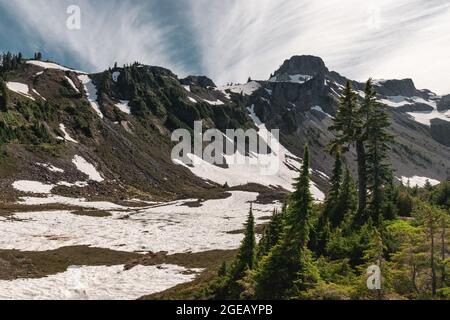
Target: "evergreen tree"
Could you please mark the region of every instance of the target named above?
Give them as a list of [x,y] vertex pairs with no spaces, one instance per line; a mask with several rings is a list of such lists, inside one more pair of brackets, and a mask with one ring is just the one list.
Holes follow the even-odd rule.
[[388,116],[384,110],[384,105],[377,102],[376,93],[372,85],[372,80],[368,79],[366,86],[366,95],[362,109],[367,115],[367,119],[364,126],[364,140],[367,140],[367,170],[368,190],[370,195],[370,200],[369,209],[372,219],[376,223],[380,223],[383,216],[383,208],[384,204],[383,189],[389,176],[389,166],[385,163],[389,148],[387,144],[391,138],[387,131],[390,124]]
[[335,228],[338,224],[336,217],[339,213],[338,203],[342,185],[343,169],[342,160],[340,152],[338,150],[335,157],[335,162],[331,179],[330,178],[331,187],[326,199],[324,209],[319,218],[319,220],[312,236],[311,245],[312,249],[318,254],[323,254],[327,243],[331,233],[332,224]]
[[366,152],[364,142],[364,135],[362,134],[363,118],[364,113],[357,107],[357,96],[353,89],[350,81],[347,82],[333,125],[330,129],[336,132],[336,137],[330,144],[331,151],[334,153],[340,150],[348,151],[351,145],[355,145],[357,154],[358,174],[358,215],[361,217],[360,220],[366,219],[367,193],[367,180],[366,157]]
[[8,89],[4,80],[0,77],[0,111],[6,111],[7,109],[8,104],[9,106],[10,101]]
[[345,219],[347,218],[349,223],[353,221],[357,208],[357,190],[350,171],[347,168],[345,171],[344,178],[342,183],[341,192],[339,193],[339,197],[337,205],[335,221],[336,221],[335,227],[341,226]]
[[258,299],[276,299],[291,297],[299,287],[299,283],[304,284],[315,279],[311,274],[316,274],[312,270],[311,254],[307,247],[311,227],[312,205],[312,197],[310,191],[310,180],[309,149],[306,145],[300,177],[296,180],[295,189],[290,198],[289,206],[287,210],[284,230],[280,240],[261,261],[253,274],[255,285],[255,294]]
[[222,287],[219,289],[220,295],[228,299],[239,299],[243,290],[241,281],[242,282],[248,271],[253,269],[255,265],[256,254],[255,223],[252,208],[251,206],[245,228],[245,235],[236,258],[231,267],[226,280]]
[[273,247],[277,244],[280,239],[282,233],[283,225],[283,215],[284,211],[280,213],[275,210],[269,223],[266,227],[263,235],[259,243],[258,248],[258,252],[257,257],[260,259],[268,254]]

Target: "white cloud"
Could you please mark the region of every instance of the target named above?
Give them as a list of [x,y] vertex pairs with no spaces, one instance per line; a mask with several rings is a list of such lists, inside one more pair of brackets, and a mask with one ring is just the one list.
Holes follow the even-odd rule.
[[[10,4],[4,0],[0,1],[25,24],[30,36],[30,42],[43,42],[53,49],[59,47],[60,53],[75,52],[81,64],[99,70],[117,61],[123,63],[137,60],[149,64],[165,66],[182,75],[196,71],[211,77],[218,83],[245,81],[249,75],[253,78],[265,79],[286,59],[295,54],[311,54],[321,56],[330,68],[352,78],[364,80],[370,76],[377,78],[413,78],[418,86],[432,89],[439,93],[450,92],[450,83],[448,76],[450,69],[450,2],[446,0],[326,0],[317,1],[297,0],[229,0],[225,1],[201,0],[167,1],[170,10],[158,10],[155,5],[162,6],[160,1],[81,1],[17,0]],[[70,31],[65,28],[66,8],[74,2],[82,8],[82,31]]]
[[[158,17],[153,16],[146,3],[137,1],[133,2],[117,1],[97,2],[87,0],[69,1],[59,1],[37,0],[32,1],[22,0],[3,4],[10,7],[10,11],[16,14],[18,19],[25,25],[30,37],[31,41],[38,42],[42,40],[48,50],[51,46],[52,52],[59,51],[60,56],[66,53],[76,56],[81,64],[92,70],[101,70],[111,65],[116,61],[120,64],[138,61],[150,62],[155,65],[160,65],[170,67],[179,72],[184,72],[183,63],[172,61],[169,46],[166,40],[173,27],[169,25],[163,27],[156,23]],[[81,7],[81,30],[69,30],[66,26],[66,21],[69,16],[66,12],[68,6],[75,3]]]
[[419,87],[426,87],[442,92],[450,92],[450,81],[446,82],[450,68],[450,60],[448,56],[450,49],[450,2],[440,0],[370,0],[366,1],[354,0],[327,0],[317,1],[295,0],[276,1],[268,0],[257,0],[212,2],[207,0],[191,1],[191,11],[192,23],[196,31],[203,54],[202,61],[206,73],[211,74],[219,83],[238,80],[243,81],[250,75],[255,78],[266,78],[270,72],[275,70],[283,60],[295,54],[314,54],[322,57],[330,68],[350,77],[362,80],[371,76],[383,78],[396,78],[411,77],[415,79]]

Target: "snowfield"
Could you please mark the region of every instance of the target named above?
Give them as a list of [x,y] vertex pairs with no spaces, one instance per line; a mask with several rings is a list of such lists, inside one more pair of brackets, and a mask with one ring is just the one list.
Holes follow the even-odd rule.
[[[166,251],[171,253],[201,252],[215,249],[219,250],[236,249],[240,245],[243,235],[229,232],[242,230],[248,214],[250,203],[256,201],[258,193],[234,191],[229,198],[205,201],[199,206],[187,206],[196,200],[183,200],[141,208],[131,209],[108,203],[90,203],[80,200],[76,204],[75,199],[53,196],[46,198],[22,198],[22,204],[37,204],[61,202],[65,201],[69,204],[91,206],[97,204],[99,208],[110,210],[111,216],[103,217],[95,217],[76,215],[68,211],[51,211],[15,213],[10,218],[0,217],[0,245],[0,249],[13,249],[25,251],[46,251],[68,246],[83,245],[120,251],[144,253]],[[258,223],[262,223],[261,217],[270,216],[274,209],[281,209],[281,204],[277,203],[265,205],[254,203],[253,210]]]
[[[7,300],[130,300],[137,299],[143,296],[163,291],[182,283],[192,281],[201,270],[200,269],[188,270],[182,267],[171,265],[149,266],[137,266],[125,272],[123,264],[111,267],[101,266],[72,266],[65,272],[38,279],[20,279],[9,281],[0,281],[0,300]],[[186,271],[192,271],[192,274],[186,274]]]
[[[259,129],[258,133],[265,142],[271,145],[273,150],[279,150],[279,154],[272,152],[269,154],[259,154],[257,163],[251,163],[250,158],[255,159],[256,155],[244,156],[238,153],[231,155],[224,155],[227,164],[226,168],[214,165],[207,162],[193,154],[187,155],[193,162],[194,166],[189,166],[175,160],[176,164],[184,166],[197,176],[207,180],[215,182],[222,185],[226,183],[230,186],[244,185],[250,183],[255,183],[267,186],[281,187],[292,192],[293,188],[294,179],[299,176],[298,170],[301,165],[300,159],[291,153],[268,131],[266,127],[255,114],[252,106],[249,110],[251,117]],[[313,183],[311,183],[311,191],[315,200],[323,201],[325,197],[324,193]],[[280,166],[276,173],[272,174],[264,174],[266,168],[275,168]],[[238,158],[242,159],[238,162]]]

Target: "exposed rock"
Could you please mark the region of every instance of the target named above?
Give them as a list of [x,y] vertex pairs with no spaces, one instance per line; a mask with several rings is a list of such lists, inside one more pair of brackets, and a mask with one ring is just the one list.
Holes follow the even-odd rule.
[[181,79],[180,81],[182,85],[194,85],[199,86],[205,88],[212,87],[216,87],[215,83],[209,78],[205,76],[189,76],[184,79]]
[[450,122],[440,119],[432,119],[431,122],[431,133],[434,139],[445,145],[450,147]]
[[450,110],[450,95],[445,95],[447,96],[443,96],[437,103],[437,107],[438,111],[443,111]]
[[290,75],[298,75],[296,74],[306,75],[323,78],[328,72],[324,62],[321,58],[313,56],[303,55],[301,56],[295,56],[285,61],[281,67],[275,72],[275,76]]
[[376,87],[378,93],[385,96],[402,96],[409,97],[418,96],[422,97],[423,95],[422,91],[417,90],[412,79],[405,79],[401,80],[392,80],[380,81]]

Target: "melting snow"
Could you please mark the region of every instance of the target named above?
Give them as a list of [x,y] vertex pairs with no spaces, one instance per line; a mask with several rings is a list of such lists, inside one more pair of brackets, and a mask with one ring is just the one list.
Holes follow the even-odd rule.
[[192,98],[193,97],[188,97],[189,100],[193,103],[197,103],[196,99]]
[[433,179],[425,177],[415,176],[412,177],[403,177],[400,179],[404,185],[408,185],[408,181],[411,187],[416,187],[414,186],[423,187],[426,185],[427,180],[429,181],[432,186],[440,184],[440,181]]
[[416,122],[429,126],[431,125],[431,120],[436,118],[450,122],[450,110],[449,110],[445,112],[440,112],[436,110],[433,110],[433,111],[426,112],[428,111],[420,112],[410,112],[406,114],[410,115]]
[[[68,211],[34,212],[16,213],[13,221],[0,217],[0,240],[0,248],[33,251],[45,251],[67,246],[87,245],[89,246],[129,252],[155,252],[166,251],[170,253],[193,252],[234,249],[238,247],[244,235],[230,232],[242,229],[247,217],[250,203],[256,201],[258,194],[246,192],[234,191],[229,198],[204,201],[200,206],[186,206],[190,203],[197,200],[182,200],[139,209],[135,208],[129,211],[110,211],[112,215],[107,217],[94,217],[75,215]],[[280,203],[266,205],[254,203],[253,207],[255,216],[258,222],[262,222],[261,218],[269,216],[275,208],[280,209]],[[22,198],[27,204],[43,204],[49,198]],[[64,198],[71,204],[76,205],[76,199]],[[108,210],[128,209],[116,205],[116,209],[112,208]],[[63,196],[56,199],[62,202]],[[80,205],[89,205],[80,201]],[[104,203],[102,207],[106,208],[108,204]]]
[[37,165],[47,169],[48,170],[52,172],[59,173],[64,173],[64,170],[49,164],[41,163],[36,163]]
[[[294,180],[299,174],[297,170],[300,168],[300,162],[294,159],[298,158],[283,147],[275,137],[268,131],[266,127],[255,114],[253,108],[249,109],[252,118],[259,129],[258,133],[267,144],[269,140],[273,150],[279,150],[279,154],[272,153],[258,155],[258,163],[251,163],[250,157],[241,155],[237,153],[233,155],[224,155],[227,164],[227,168],[217,166],[203,160],[192,154],[187,155],[194,162],[194,166],[188,166],[180,162],[176,163],[184,166],[197,176],[220,184],[226,183],[230,186],[244,185],[250,183],[256,183],[267,186],[280,186],[287,190],[292,191]],[[312,184],[311,190],[315,199],[322,201],[325,197],[324,193],[319,190],[316,185]],[[279,165],[279,169],[275,174],[265,175],[263,173],[267,163],[271,168]],[[239,156],[242,161],[236,161]]]
[[323,111],[323,109],[319,106],[315,106],[311,109],[317,111],[324,114],[328,117],[333,118],[331,115]]
[[223,93],[228,96],[228,95],[227,91],[234,92],[232,93],[242,94],[250,96],[251,95],[260,88],[261,88],[261,84],[255,81],[252,81],[245,84],[240,84],[228,86],[224,86],[219,88],[217,88],[217,90],[222,92]]
[[204,99],[203,99],[205,102],[211,105],[224,105],[224,102],[218,99],[215,101],[211,101]]
[[88,75],[81,75],[77,77],[79,78],[79,80],[83,83],[86,94],[89,101],[91,105],[94,110],[99,116],[99,117],[103,119],[104,115],[102,113],[100,109],[100,107],[97,101],[98,96],[97,95],[97,91],[96,87]]
[[285,80],[281,80],[279,76],[271,77],[273,78],[269,79],[269,82],[289,82],[302,84],[312,79],[313,77],[309,75],[306,75],[297,74],[293,75],[288,75],[289,79]]
[[67,81],[74,90],[79,93],[79,90],[74,83],[69,77],[65,76],[66,81]]
[[183,85],[183,87],[186,91],[191,92],[191,90],[189,85]]
[[89,179],[93,181],[100,182],[104,181],[103,177],[100,174],[96,169],[95,166],[86,161],[83,157],[77,155],[73,158],[72,162],[76,167],[79,171],[85,174],[89,177]]
[[115,104],[116,107],[121,111],[127,114],[131,114],[131,110],[129,105],[129,101],[125,100],[120,100],[120,102]]
[[21,180],[19,181],[15,181],[12,185],[13,188],[19,191],[30,193],[43,194],[49,194],[54,187],[54,185],[50,184],[45,184],[40,182],[34,181],[25,180]]
[[67,132],[64,124],[60,124],[59,127],[60,131],[64,134],[64,139],[67,141],[72,142],[77,144],[78,142],[72,138],[71,137]]
[[57,64],[48,62],[44,62],[36,60],[29,60],[25,63],[33,65],[38,66],[45,69],[53,69],[65,71],[70,71],[78,73],[83,74],[84,72],[67,68]]
[[35,101],[34,97],[31,96],[29,92],[30,91],[28,86],[29,85],[16,82],[7,82],[6,84],[8,89],[19,94],[28,98],[34,101]]
[[[137,266],[125,272],[123,264],[109,267],[105,266],[72,266],[65,272],[38,279],[20,279],[9,281],[0,281],[0,300],[32,300],[36,299],[43,300],[130,300],[137,299],[143,296],[162,291],[182,283],[192,281],[201,269],[189,270],[182,267],[173,265],[147,266]],[[188,275],[185,271],[194,271]]]

